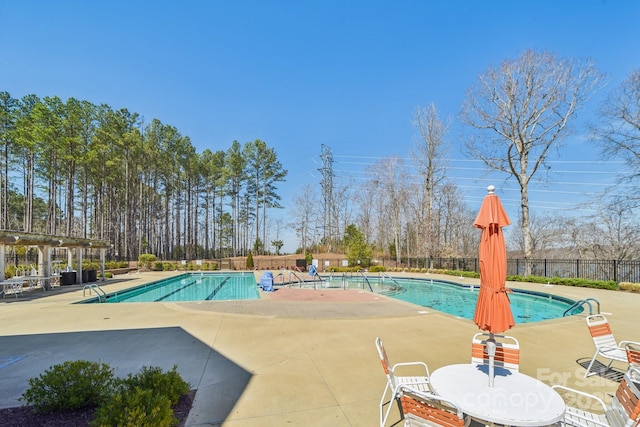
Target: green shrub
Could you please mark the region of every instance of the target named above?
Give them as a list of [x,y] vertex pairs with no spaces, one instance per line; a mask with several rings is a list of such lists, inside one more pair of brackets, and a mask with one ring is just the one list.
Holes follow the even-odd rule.
[[158,261],[156,261],[153,268],[154,271],[163,271],[163,263]]
[[211,263],[211,270],[218,270],[218,266],[217,263]]
[[174,270],[176,269],[174,264],[168,262],[164,262],[163,264],[162,262],[162,270],[165,271],[169,271]]
[[175,364],[171,371],[164,373],[160,367],[143,367],[140,372],[134,375],[130,374],[127,378],[122,381],[123,386],[129,390],[139,388],[152,390],[156,394],[161,394],[169,398],[171,404],[176,404],[181,396],[185,394],[189,391],[190,387],[181,377],[177,371],[177,367]]
[[153,390],[136,387],[132,389],[125,388],[115,394],[103,405],[97,410],[95,416],[90,425],[94,427],[109,427],[113,426],[124,427],[166,427],[178,425],[177,419],[173,416],[173,412],[169,398],[162,394],[155,394]]
[[246,259],[246,269],[253,269],[254,267],[254,262],[253,257],[251,252],[249,252]]
[[7,279],[15,276],[16,271],[16,267],[12,265],[10,265],[5,267],[5,275],[4,279]]
[[106,401],[112,393],[116,382],[111,368],[106,364],[80,360],[54,365],[38,377],[29,379],[29,387],[22,395],[20,400],[32,405],[37,412],[45,412],[71,410],[87,407],[96,407]]
[[98,262],[94,262],[83,260],[82,265],[83,270],[99,270],[100,268],[100,263]]
[[332,266],[334,267],[329,267],[328,271],[331,272],[358,272],[362,270],[362,267],[358,266],[352,267],[338,267]]
[[113,276],[114,275],[110,272],[104,272],[104,277],[107,278],[112,278]]
[[140,254],[138,258],[139,265],[144,268],[150,270],[152,265],[156,260],[156,256],[152,254]]
[[374,265],[369,268],[369,272],[386,272],[387,270],[385,266],[378,265]]

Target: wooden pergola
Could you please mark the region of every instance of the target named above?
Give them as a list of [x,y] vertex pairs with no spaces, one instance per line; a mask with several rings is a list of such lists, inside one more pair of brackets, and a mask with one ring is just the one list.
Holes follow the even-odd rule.
[[[83,253],[82,249],[88,248],[99,249],[100,257],[100,280],[104,281],[104,267],[106,251],[111,247],[110,243],[106,241],[64,236],[59,236],[20,232],[19,231],[0,230],[0,280],[4,280],[5,270],[5,261],[6,247],[19,245],[38,247],[38,275],[47,278],[51,276],[51,250],[54,248],[63,248],[67,250],[68,265],[72,265],[73,261],[73,251],[75,250],[76,261],[77,267],[75,284],[82,284],[82,261]],[[49,289],[50,285],[49,281],[45,280],[45,288]]]

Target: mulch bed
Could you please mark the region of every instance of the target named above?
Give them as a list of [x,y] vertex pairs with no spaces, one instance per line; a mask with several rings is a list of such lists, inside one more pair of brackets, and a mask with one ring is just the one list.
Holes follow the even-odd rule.
[[[31,406],[21,406],[19,407],[0,409],[0,427],[88,427],[90,422],[93,418],[95,412],[95,408],[87,408],[75,411],[57,412],[42,414],[35,412]],[[173,409],[174,415],[179,421],[179,427],[184,427],[195,396],[195,390],[191,390],[188,394],[183,395]]]

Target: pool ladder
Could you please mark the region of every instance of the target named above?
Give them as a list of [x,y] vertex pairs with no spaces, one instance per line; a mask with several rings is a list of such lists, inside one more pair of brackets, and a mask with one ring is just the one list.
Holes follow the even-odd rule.
[[104,290],[101,288],[96,284],[89,284],[84,286],[83,287],[83,298],[85,295],[85,291],[88,290],[90,296],[92,291],[97,295],[98,295],[98,301],[101,302],[106,302],[107,296]]
[[[290,288],[291,284],[295,281],[293,281],[293,276],[297,280],[297,284],[301,287],[302,282],[303,282],[297,274],[293,271],[289,271],[287,270],[289,273],[289,279],[287,283]],[[276,279],[281,276],[282,276],[282,284],[284,285],[285,283],[285,279],[284,275],[285,271],[283,268],[280,273],[277,274],[274,278],[274,284],[275,286]]]
[[594,298],[585,298],[587,299],[582,299],[576,302],[569,308],[563,313],[563,317],[570,315],[576,309],[586,304],[589,308],[589,315],[595,314],[593,312],[593,307],[591,303],[595,302],[597,306],[597,311],[596,315],[600,313],[600,305],[599,301]]

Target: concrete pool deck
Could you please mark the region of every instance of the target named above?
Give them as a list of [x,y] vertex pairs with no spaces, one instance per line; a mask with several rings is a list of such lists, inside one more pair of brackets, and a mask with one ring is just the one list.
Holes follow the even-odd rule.
[[[158,366],[170,370],[175,364],[183,377],[197,392],[193,408],[187,421],[188,426],[250,427],[279,425],[326,426],[372,426],[378,424],[378,403],[386,382],[373,341],[379,335],[384,341],[391,363],[420,360],[427,363],[431,372],[444,365],[470,362],[471,337],[479,330],[473,322],[382,296],[360,291],[279,289],[275,292],[261,295],[261,300],[176,303],[71,304],[85,299],[81,286],[65,286],[46,292],[38,290],[17,299],[10,295],[0,301],[0,408],[19,406],[18,399],[28,386],[28,379],[39,375],[52,365],[69,360],[85,359],[109,363],[120,377],[146,366]],[[604,376],[596,375],[584,380],[584,367],[593,354],[594,348],[583,315],[542,322],[517,325],[507,332],[521,342],[521,371],[549,384],[560,383],[598,394],[609,402],[608,394],[616,390],[620,365]],[[595,298],[610,322],[617,339],[640,340],[637,315],[640,295],[621,292],[509,282],[508,287],[546,292],[574,299]],[[107,293],[177,273],[149,272],[118,277],[99,284]],[[431,278],[477,284],[478,280],[427,275]],[[395,407],[388,426],[400,420]],[[397,277],[411,274],[393,273]],[[257,283],[261,272],[256,272]]]

